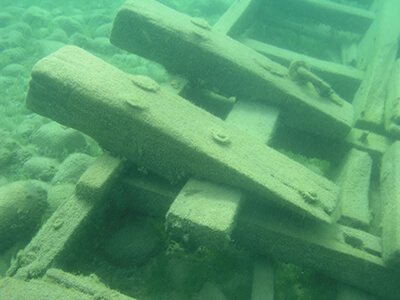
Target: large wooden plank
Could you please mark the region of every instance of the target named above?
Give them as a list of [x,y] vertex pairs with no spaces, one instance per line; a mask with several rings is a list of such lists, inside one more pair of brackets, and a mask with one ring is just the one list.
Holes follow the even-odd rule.
[[48,270],[43,279],[34,279],[27,281],[21,280],[14,278],[5,278],[0,280],[0,299],[5,300],[22,300],[20,299],[31,300],[37,299],[44,300],[53,300],[57,299],[62,300],[85,300],[102,299],[125,300],[135,300],[135,299],[124,295],[107,287],[94,276],[73,275],[54,268]]
[[53,119],[62,124],[78,129],[97,140],[101,146],[114,153],[130,159],[137,164],[169,179],[175,181],[188,177],[213,181],[239,187],[262,196],[265,201],[273,201],[300,214],[325,222],[331,222],[330,215],[335,208],[338,192],[336,185],[236,129],[228,125],[220,119],[195,106],[184,99],[162,88],[149,78],[126,74],[83,50],[69,45],[37,63],[33,70],[26,105],[35,112]]
[[310,67],[313,73],[314,73],[330,84],[335,91],[345,99],[350,102],[352,101],[355,93],[360,85],[364,75],[364,72],[351,67],[317,59],[312,57],[301,54],[295,52],[270,45],[248,38],[241,38],[239,41],[257,51],[288,68],[293,61],[305,61]]
[[372,166],[372,159],[367,153],[354,149],[352,149],[346,156],[339,167],[336,183],[341,187],[341,191],[339,205],[340,216],[338,220],[338,223],[351,227],[367,231],[371,220],[369,201],[369,194]]
[[400,2],[396,0],[383,0],[377,12],[377,18],[361,42],[359,47],[360,51],[360,60],[359,64],[367,66],[365,77],[361,85],[354,98],[353,104],[355,113],[356,127],[369,130],[380,133],[384,132],[384,126],[383,122],[385,102],[389,78],[397,55],[400,35]]
[[104,154],[96,160],[92,166],[84,173],[80,179],[72,196],[65,202],[57,210],[47,221],[41,228],[38,233],[21,253],[19,253],[16,259],[11,266],[7,273],[8,276],[13,276],[24,279],[28,279],[42,276],[51,265],[56,257],[65,250],[66,245],[75,237],[79,236],[79,231],[83,226],[91,217],[91,212],[101,204],[107,192],[121,173],[123,169],[123,162],[119,159]]
[[400,61],[398,58],[394,65],[389,83],[388,89],[386,97],[385,108],[385,130],[391,135],[400,140]]
[[256,7],[255,3],[260,1],[256,0],[237,0],[233,2],[233,3],[225,14],[221,16],[221,17],[213,27],[214,30],[223,34],[232,35],[235,31],[239,30],[238,27],[244,28],[252,19],[252,14]]
[[382,209],[383,213],[382,222],[382,236],[383,258],[388,265],[393,265],[398,268],[400,265],[400,190],[400,142],[397,141],[387,150],[382,159],[382,164],[380,180],[381,186]]
[[243,95],[249,97],[260,98],[283,107],[285,111],[285,121],[299,128],[334,138],[342,138],[350,129],[353,117],[352,106],[340,98],[339,104],[331,100],[332,96],[324,97],[319,95],[308,85],[301,85],[290,79],[287,68],[271,61],[259,53],[224,35],[217,33],[202,20],[194,19],[179,13],[155,1],[137,1],[128,1],[120,10],[115,18],[110,41],[117,46],[129,51],[156,61],[162,64],[172,73],[178,73],[193,82],[218,91],[229,96]]
[[[171,206],[166,217],[166,226],[173,236],[189,237],[191,243],[207,247],[210,250],[223,248],[229,245],[232,241],[232,233],[236,223],[237,216],[243,201],[245,201],[245,194],[240,190],[235,189],[229,186],[223,186],[207,181],[200,181],[190,178]],[[232,110],[227,117],[226,122],[259,140],[261,143],[266,144],[271,140],[277,126],[279,110],[274,107],[269,107],[260,103],[249,101],[239,100],[235,104]]]
[[400,274],[396,268],[386,266],[381,256],[382,250],[379,238],[359,230],[336,224],[331,225],[319,224],[307,224],[290,216],[285,217],[273,209],[246,205],[238,219],[237,231],[234,236],[237,243],[242,247],[256,253],[280,260],[316,270],[336,279],[357,287],[386,299],[397,299],[400,292]]
[[26,281],[20,280],[13,278],[5,278],[0,280],[0,299],[15,300],[26,299],[24,300],[43,299],[56,299],[89,300],[93,299],[93,295],[89,295],[73,289],[69,289],[61,285],[51,283],[36,279],[37,280]]
[[354,128],[350,132],[343,141],[351,148],[355,148],[370,154],[374,161],[374,163],[378,163],[385,152],[392,144],[394,141],[384,136],[379,135],[371,132]]
[[299,16],[315,21],[317,24],[319,23],[332,25],[334,28],[346,31],[364,33],[372,23],[375,16],[372,12],[362,9],[357,8],[326,0],[270,0],[265,1],[268,6],[278,10],[292,15]]
[[385,265],[382,256],[381,239],[368,233],[337,224],[326,226],[305,222],[284,214],[279,210],[244,203],[242,212],[238,214],[234,234],[235,241],[238,245],[255,253],[310,268],[364,290],[389,299],[395,299],[400,292],[400,287],[398,283],[400,279],[400,275],[397,270]]
[[112,290],[108,287],[95,276],[83,276],[82,274],[76,275],[71,274],[55,268],[50,268],[46,273],[44,279],[45,281],[60,285],[69,290],[75,290],[91,296],[90,300],[98,298],[106,300],[106,299],[119,300],[135,300],[135,299],[120,293],[115,290]]

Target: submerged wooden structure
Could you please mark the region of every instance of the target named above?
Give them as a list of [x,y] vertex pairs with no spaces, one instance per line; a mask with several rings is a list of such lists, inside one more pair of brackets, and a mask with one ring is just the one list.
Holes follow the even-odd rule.
[[[82,177],[69,201],[57,210],[11,267],[8,276],[25,279],[44,276],[73,279],[51,267],[71,239],[79,239],[79,232],[105,200],[103,196],[113,183],[119,181],[145,199],[137,199],[135,208],[147,214],[165,215],[167,230],[174,236],[188,239],[194,244],[217,249],[233,244],[258,254],[313,269],[340,281],[387,299],[397,299],[400,292],[400,238],[399,234],[400,194],[400,131],[400,99],[398,92],[400,65],[397,61],[400,5],[397,0],[357,1],[351,6],[332,1],[296,0],[237,0],[213,27],[201,19],[186,16],[151,0],[130,0],[120,10],[115,18],[110,40],[116,46],[162,64],[174,75],[166,86],[160,86],[149,78],[126,74],[77,47],[65,47],[39,62],[33,69],[27,104],[33,111],[92,136],[105,149],[124,160],[104,154]],[[273,147],[292,144],[301,151],[307,150],[338,165],[327,178],[276,151]],[[229,115],[217,117],[186,101],[184,97],[211,98],[228,106]],[[278,30],[294,32],[305,40],[305,46],[286,43],[291,46],[286,50],[275,40],[267,41]],[[329,44],[336,53],[319,53],[307,45],[312,41]],[[160,177],[124,170],[128,161]],[[159,177],[167,179],[173,184],[159,186]],[[71,212],[78,209],[81,213],[71,218]],[[235,97],[237,101],[228,101],[227,97]],[[262,23],[264,33],[257,30]]]

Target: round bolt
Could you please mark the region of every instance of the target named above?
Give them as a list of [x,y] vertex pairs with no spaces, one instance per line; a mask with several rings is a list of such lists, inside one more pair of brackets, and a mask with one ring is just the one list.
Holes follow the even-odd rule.
[[221,145],[226,146],[230,144],[230,140],[228,136],[222,133],[219,133],[217,132],[212,134],[214,135],[212,136],[214,141]]

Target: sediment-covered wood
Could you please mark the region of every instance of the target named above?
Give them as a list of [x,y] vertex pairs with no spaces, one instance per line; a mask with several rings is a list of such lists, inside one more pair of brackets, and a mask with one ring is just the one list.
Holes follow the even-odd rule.
[[121,48],[160,63],[166,67],[171,73],[178,73],[192,82],[197,83],[226,95],[233,96],[242,95],[248,97],[260,98],[284,108],[284,117],[287,123],[298,128],[334,138],[344,137],[350,130],[353,116],[352,105],[341,99],[339,104],[328,97],[319,96],[313,88],[305,84],[298,84],[289,77],[287,68],[273,62],[261,54],[249,48],[227,36],[214,31],[204,20],[190,17],[179,13],[155,1],[148,0],[142,1],[135,0],[127,2],[120,10],[115,19],[110,39],[113,44]]
[[253,13],[254,13],[256,8],[259,6],[260,2],[256,0],[235,0],[226,12],[221,17],[213,27],[214,30],[223,34],[231,35],[240,29],[243,30],[246,25],[251,22]]
[[381,175],[380,179],[381,185],[382,211],[383,211],[382,222],[382,236],[383,258],[388,266],[398,268],[400,265],[400,142],[396,142],[387,150],[382,159]]
[[321,272],[328,276],[347,283],[386,299],[397,299],[400,292],[400,274],[397,269],[386,266],[381,256],[382,250],[379,238],[368,233],[337,224],[332,225],[318,224],[307,224],[290,216],[285,217],[273,210],[246,205],[238,219],[238,223],[234,237],[238,244],[253,252],[286,262],[295,264]]
[[236,129],[180,97],[165,90],[147,77],[128,75],[79,48],[70,46],[62,49],[37,63],[33,70],[26,105],[35,112],[82,131],[97,140],[105,149],[134,161],[138,165],[148,169],[173,181],[188,177],[219,182],[238,187],[261,195],[263,199],[277,203],[300,214],[325,222],[330,222],[330,215],[335,208],[339,190],[336,185]]
[[400,139],[400,60],[398,59],[394,65],[393,68],[390,80],[386,97],[385,110],[385,128],[388,133],[398,139]]
[[358,64],[361,68],[366,66],[366,71],[365,76],[354,98],[353,104],[355,115],[355,126],[364,129],[379,133],[384,133],[384,119],[385,101],[388,84],[393,66],[398,52],[400,32],[400,24],[398,16],[400,15],[400,2],[396,0],[386,0],[380,2],[376,19],[359,45],[359,60]]
[[16,259],[8,271],[8,276],[15,276],[19,278],[26,279],[41,277],[51,265],[56,257],[60,255],[68,243],[75,237],[79,236],[79,232],[90,218],[93,210],[101,204],[104,197],[121,172],[124,164],[121,160],[105,154],[96,160],[92,166],[82,175],[72,196],[58,208],[56,212],[50,217],[37,234],[22,252],[18,254]]
[[299,16],[300,14],[303,18],[324,24],[328,24],[337,29],[346,31],[364,33],[369,27],[373,21],[375,16],[372,12],[362,9],[338,3],[334,1],[322,0],[267,0],[266,2],[269,7],[272,7],[288,14]]
[[333,90],[349,102],[351,102],[355,93],[360,85],[364,75],[364,72],[356,69],[352,67],[343,65],[321,60],[308,56],[290,51],[290,50],[280,48],[247,38],[241,38],[239,41],[251,48],[259,52],[273,60],[287,67],[289,67],[292,62],[301,60],[306,62],[309,65],[312,72],[319,76],[332,86]]

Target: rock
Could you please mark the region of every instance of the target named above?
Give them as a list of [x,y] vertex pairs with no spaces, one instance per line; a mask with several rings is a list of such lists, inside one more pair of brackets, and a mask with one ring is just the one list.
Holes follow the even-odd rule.
[[3,76],[0,75],[0,90],[3,91],[7,90],[10,86],[12,86],[14,82],[14,78]]
[[165,68],[160,65],[153,63],[152,63],[147,66],[147,67],[149,75],[151,78],[159,83],[163,83],[167,81],[169,77],[168,73],[165,69]]
[[144,264],[161,249],[162,240],[158,232],[151,221],[148,219],[137,217],[135,219],[126,224],[105,241],[104,250],[108,259],[116,265],[125,267],[128,266],[139,266]]
[[114,54],[111,59],[111,63],[116,66],[120,68],[121,68],[125,66],[125,70],[127,67],[132,68],[139,66],[143,63],[143,59],[140,57],[134,54]]
[[14,30],[7,30],[0,33],[0,51],[5,50],[3,49],[22,47],[24,44],[25,40],[24,36],[21,32]]
[[1,137],[0,135],[0,169],[6,168],[7,167],[14,162],[16,154],[16,153],[21,147],[17,142],[16,140],[9,136],[5,136]]
[[86,146],[85,138],[83,134],[71,128],[66,127],[59,124],[55,122],[51,122],[41,126],[32,137],[32,142],[44,153],[48,156],[53,157],[58,157],[64,152],[71,153],[76,152],[82,149]]
[[31,114],[31,115],[26,116],[26,118],[19,124],[14,128],[13,133],[14,137],[16,135],[25,139],[28,140],[28,138],[42,126],[44,122],[44,118],[40,116],[35,114]]
[[1,12],[0,13],[0,28],[3,27],[5,27],[10,24],[13,18],[9,13]]
[[58,171],[54,177],[51,185],[68,184],[76,184],[80,177],[94,161],[96,159],[86,154],[78,153],[74,153],[69,156],[63,161],[59,167]]
[[40,180],[45,181],[51,181],[57,171],[59,163],[56,159],[44,157],[33,157],[24,163],[22,170],[24,174],[27,178]]
[[226,297],[214,282],[206,282],[198,294],[191,298],[191,300],[206,300],[210,299],[217,300],[224,300],[228,299]]
[[52,53],[65,46],[65,44],[61,42],[57,41],[49,40],[41,40],[39,41],[40,55],[42,56],[46,56]]
[[22,19],[23,21],[33,26],[38,27],[44,27],[50,22],[52,17],[50,13],[47,11],[43,9],[36,6],[32,6],[23,14]]
[[19,147],[15,152],[13,163],[14,167],[18,169],[22,168],[23,164],[31,158],[35,156],[37,156],[37,149],[34,145],[30,144],[27,144],[27,145]]
[[30,237],[36,230],[40,224],[42,215],[45,209],[45,204],[46,190],[33,182],[27,181],[17,181],[0,188],[0,251],[4,250],[17,242]]
[[70,17],[64,16],[57,16],[53,21],[54,24],[64,30],[69,37],[75,33],[83,31],[82,30],[82,25],[77,21]]
[[169,259],[167,268],[167,272],[166,276],[168,279],[170,286],[175,290],[188,292],[192,292],[199,291],[201,287],[206,282],[207,278],[207,271],[204,265],[198,262],[188,259],[178,257]]
[[0,187],[7,185],[9,182],[7,178],[5,176],[1,175],[0,176]]
[[79,32],[73,34],[70,38],[71,43],[75,45],[84,49],[92,49],[94,48],[93,44],[93,40],[89,37]]
[[[49,183],[38,180],[27,180],[27,181],[31,187],[32,187],[37,191],[41,193],[41,197],[43,197],[43,199],[46,199],[48,191],[50,187],[50,185]],[[47,204],[46,202],[45,205]]]
[[56,28],[47,39],[49,40],[56,41],[66,44],[67,44],[69,43],[69,39],[67,34],[63,29],[59,28]]
[[138,66],[133,69],[133,74],[138,75],[149,76],[149,72],[147,66],[143,64]]
[[47,38],[50,34],[50,30],[47,28],[43,27],[41,28],[35,29],[34,33],[34,37],[39,40],[41,40]]
[[95,32],[95,37],[104,37],[108,39],[110,35],[112,27],[112,23],[107,23],[98,27]]
[[18,63],[22,61],[26,56],[25,50],[22,48],[20,47],[16,47],[18,48],[12,48],[3,50],[1,55],[0,58],[0,68],[1,68],[12,63]]
[[97,52],[103,54],[107,55],[111,55],[114,53],[115,53],[116,48],[111,44],[110,43],[108,38],[102,37],[98,37],[94,39],[94,44],[93,44]]
[[[108,9],[94,9],[91,14],[89,18],[88,23],[91,25],[100,26],[101,24],[112,23],[113,19],[113,14],[115,14]],[[114,8],[117,9],[119,8],[117,7]],[[114,9],[112,10],[113,12],[114,10]]]
[[0,279],[5,276],[8,269],[10,265],[9,261],[8,261],[1,256],[0,257]]
[[15,63],[13,63],[6,66],[1,70],[1,74],[7,76],[17,77],[20,76],[26,76],[28,75],[28,71],[25,66]]
[[26,38],[31,36],[32,34],[32,30],[30,25],[26,23],[22,22],[17,22],[19,23],[15,23],[7,27],[7,30],[11,31],[11,30],[19,32]]
[[71,195],[75,189],[75,185],[73,184],[61,184],[59,185],[51,186],[49,190],[48,189],[47,200],[47,207],[45,215],[46,219],[52,215],[62,203],[68,199]]
[[4,8],[4,11],[10,14],[14,17],[20,19],[23,14],[25,13],[26,9],[24,6],[18,6],[18,4],[15,6],[8,6]]

